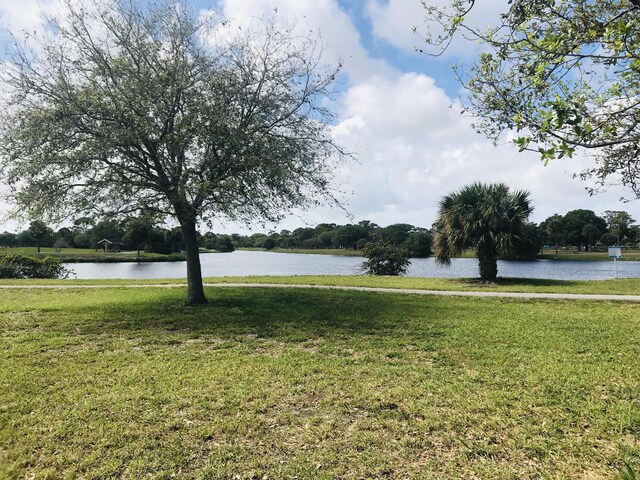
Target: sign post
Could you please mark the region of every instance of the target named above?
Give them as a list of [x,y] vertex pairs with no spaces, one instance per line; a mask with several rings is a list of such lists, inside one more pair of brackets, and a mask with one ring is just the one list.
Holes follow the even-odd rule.
[[616,279],[618,278],[617,267],[617,262],[616,264],[617,259],[622,257],[621,248],[620,246],[616,245],[612,246],[608,246],[608,254],[609,258],[613,258],[614,262],[614,267]]

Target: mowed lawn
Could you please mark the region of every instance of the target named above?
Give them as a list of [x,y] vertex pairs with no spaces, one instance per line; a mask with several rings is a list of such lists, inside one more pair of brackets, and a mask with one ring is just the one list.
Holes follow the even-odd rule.
[[184,288],[113,289],[34,290],[0,290],[0,478],[44,478],[357,479],[376,478],[455,479],[575,479],[618,478],[625,469],[640,470],[640,303],[430,297],[341,291],[242,288],[206,289],[212,303],[204,307],[184,307]]

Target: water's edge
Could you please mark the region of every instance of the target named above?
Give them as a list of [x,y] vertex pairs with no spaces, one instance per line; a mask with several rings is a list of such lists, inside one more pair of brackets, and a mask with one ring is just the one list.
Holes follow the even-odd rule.
[[[346,275],[362,275],[362,257],[283,253],[258,251],[236,251],[232,253],[201,254],[202,273],[204,277],[237,276]],[[614,266],[613,261],[569,261],[555,260],[505,261],[499,260],[498,265],[498,275],[502,277],[535,278],[561,280],[599,280],[616,278],[616,268],[618,277],[623,278],[629,277],[640,278],[640,261],[619,262]],[[98,263],[69,263],[64,266],[74,271],[77,279],[145,279],[180,278],[186,276],[186,262],[168,262],[150,263],[124,263],[112,264]],[[477,259],[471,258],[452,259],[451,268],[443,268],[436,265],[433,258],[413,259],[407,273],[408,277],[433,278],[469,278],[478,276],[478,268]]]

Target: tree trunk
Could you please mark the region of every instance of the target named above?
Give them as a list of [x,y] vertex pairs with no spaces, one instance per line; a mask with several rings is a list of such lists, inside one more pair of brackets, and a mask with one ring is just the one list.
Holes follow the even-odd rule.
[[38,244],[37,242],[37,253],[41,253],[40,246],[39,242]]
[[481,280],[486,281],[494,281],[497,277],[497,252],[489,246],[484,248],[479,248],[477,252],[479,263],[479,271]]
[[207,303],[203,287],[200,259],[199,256],[199,247],[197,241],[197,234],[195,222],[189,220],[180,223],[183,231],[186,255],[187,267],[187,281],[188,287],[186,304],[189,305],[203,304]]

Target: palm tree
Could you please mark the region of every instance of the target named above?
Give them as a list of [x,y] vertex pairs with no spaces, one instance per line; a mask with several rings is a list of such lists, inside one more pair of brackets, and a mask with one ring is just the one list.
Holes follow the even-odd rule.
[[507,253],[511,248],[515,239],[523,235],[526,222],[533,209],[530,203],[528,191],[509,191],[509,187],[502,183],[492,184],[474,183],[463,188],[459,191],[443,197],[440,202],[438,216],[435,223],[434,249],[437,263],[446,266],[450,265],[452,257],[458,256],[466,248],[473,248],[479,261],[480,278],[484,281],[496,280],[497,274],[497,261],[498,255]]

